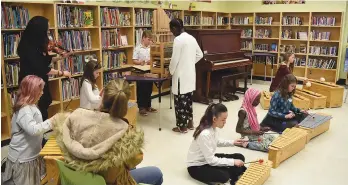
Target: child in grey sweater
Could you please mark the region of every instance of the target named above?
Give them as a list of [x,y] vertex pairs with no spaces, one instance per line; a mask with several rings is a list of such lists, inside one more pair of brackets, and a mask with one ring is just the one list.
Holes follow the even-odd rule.
[[13,108],[14,112],[12,119],[11,136],[11,141],[9,145],[9,149],[8,158],[6,162],[6,168],[4,173],[2,176],[3,185],[13,184],[18,185],[30,184],[31,185],[40,185],[41,177],[44,173],[43,169],[44,165],[43,160],[39,156],[41,149],[41,144],[43,137],[43,133],[51,129],[51,121],[50,119],[43,121],[41,113],[36,105],[42,94],[45,83],[41,78],[30,74],[23,79],[20,85],[18,93],[18,97]]

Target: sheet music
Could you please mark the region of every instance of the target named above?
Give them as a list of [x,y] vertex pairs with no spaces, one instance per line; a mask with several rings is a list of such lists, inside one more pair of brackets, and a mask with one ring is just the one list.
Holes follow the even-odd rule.
[[150,69],[150,65],[135,65],[132,67],[142,71],[149,71]]

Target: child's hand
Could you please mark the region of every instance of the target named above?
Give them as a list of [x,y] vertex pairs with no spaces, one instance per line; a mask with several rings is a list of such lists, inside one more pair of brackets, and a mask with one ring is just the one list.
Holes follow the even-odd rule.
[[234,145],[239,146],[243,144],[243,143],[248,141],[248,139],[238,139],[234,140]]
[[253,134],[256,135],[263,135],[264,133],[264,131],[260,130],[258,131],[253,131]]
[[300,112],[304,114],[309,114],[307,110],[301,110]]
[[271,130],[271,128],[269,127],[261,127],[261,131],[267,132]]
[[102,97],[104,92],[104,88],[100,91],[99,96],[101,96]]
[[238,159],[234,159],[234,166],[235,166],[239,167],[244,166],[244,162]]
[[296,116],[295,115],[293,112],[291,112],[285,116],[286,119],[290,119]]

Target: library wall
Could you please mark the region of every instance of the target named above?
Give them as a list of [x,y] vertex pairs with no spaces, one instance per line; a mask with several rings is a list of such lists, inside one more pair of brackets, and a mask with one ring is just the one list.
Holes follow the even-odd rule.
[[343,12],[345,17],[343,21],[342,31],[342,35],[340,40],[342,44],[341,51],[341,63],[340,67],[339,78],[344,79],[348,76],[344,72],[344,67],[345,47],[346,49],[345,43],[347,43],[348,31],[348,15],[345,13],[348,12],[348,2],[339,0],[321,0],[315,1],[307,0],[306,4],[297,4],[287,5],[283,4],[267,5],[262,5],[261,0],[256,1],[244,0],[238,1],[232,1],[226,2],[227,12],[236,12],[234,13],[243,12],[317,12]]

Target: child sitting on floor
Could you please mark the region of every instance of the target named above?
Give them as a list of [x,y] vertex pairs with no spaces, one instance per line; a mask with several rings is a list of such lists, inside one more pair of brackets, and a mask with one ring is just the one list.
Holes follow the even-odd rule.
[[291,128],[295,126],[301,122],[307,115],[307,111],[298,109],[294,106],[292,101],[292,97],[295,93],[297,81],[296,77],[292,74],[287,74],[283,79],[271,99],[270,106],[268,113],[261,123],[261,127],[270,127],[274,131],[279,132],[283,132],[287,128]]
[[268,127],[260,127],[257,117],[257,114],[255,108],[260,102],[261,92],[253,88],[249,88],[246,92],[244,98],[243,103],[238,113],[239,119],[236,128],[236,132],[241,134],[243,138],[244,137],[249,138],[240,146],[254,150],[264,151],[267,152],[268,150],[268,146],[275,138],[275,136],[270,134],[263,134],[271,129]]

